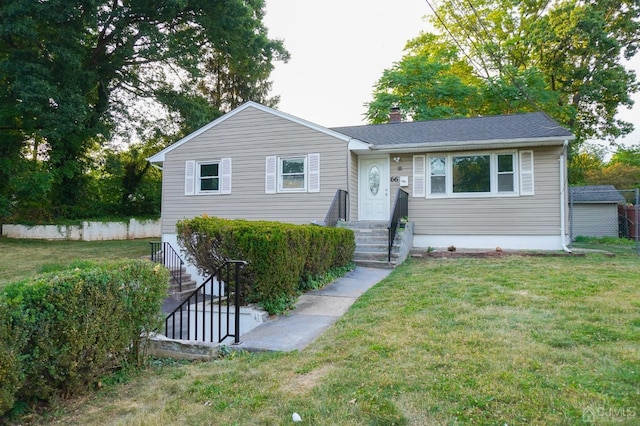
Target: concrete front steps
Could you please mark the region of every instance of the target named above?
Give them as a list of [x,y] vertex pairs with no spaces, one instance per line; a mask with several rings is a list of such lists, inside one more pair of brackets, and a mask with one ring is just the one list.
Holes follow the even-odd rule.
[[389,262],[388,249],[388,222],[358,221],[356,222],[339,222],[338,226],[350,229],[354,232],[356,244],[354,255],[354,263],[360,266],[391,269],[402,263],[406,258],[413,243],[413,226],[411,222],[407,223],[403,229],[398,229],[392,249],[391,258]]
[[172,274],[169,280],[168,296],[162,306],[162,312],[166,313],[170,313],[195,291],[197,287],[197,283],[183,266],[181,271],[182,285],[180,289],[177,281]]
[[[168,283],[168,288],[167,297],[164,302],[162,308],[162,312],[166,314],[170,313],[192,294],[198,285],[197,283],[187,271],[187,270],[184,266],[180,268],[181,270],[181,277],[182,285],[180,289],[177,281],[173,276],[177,270],[171,270],[169,267],[171,274]],[[163,259],[162,253],[160,250],[155,256],[156,259]],[[143,259],[152,261],[151,256],[147,255],[142,257]]]

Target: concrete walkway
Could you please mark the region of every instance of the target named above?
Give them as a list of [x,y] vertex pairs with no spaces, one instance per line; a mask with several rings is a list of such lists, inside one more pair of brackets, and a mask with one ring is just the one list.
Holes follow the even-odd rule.
[[287,315],[275,317],[262,324],[240,337],[241,343],[232,347],[249,351],[280,351],[287,352],[304,349],[341,317],[362,294],[387,276],[392,270],[361,267],[355,269],[321,289],[308,292],[301,296],[296,304],[296,308]]

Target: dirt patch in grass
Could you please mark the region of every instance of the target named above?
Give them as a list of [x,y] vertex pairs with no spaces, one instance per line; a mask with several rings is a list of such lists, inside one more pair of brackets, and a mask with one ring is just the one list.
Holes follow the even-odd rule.
[[290,380],[284,384],[283,389],[285,392],[297,395],[305,394],[311,391],[329,372],[333,370],[333,366],[326,365],[303,374],[296,375],[290,378]]

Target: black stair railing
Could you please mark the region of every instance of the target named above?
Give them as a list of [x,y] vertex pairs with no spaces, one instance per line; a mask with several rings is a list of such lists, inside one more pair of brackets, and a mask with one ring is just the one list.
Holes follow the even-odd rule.
[[348,192],[339,188],[336,192],[324,221],[325,226],[334,227],[339,220],[347,220],[348,198]]
[[408,193],[402,189],[400,187],[396,194],[392,216],[389,222],[388,228],[389,232],[388,251],[388,261],[391,262],[391,257],[393,245],[401,219],[408,217]]
[[184,262],[178,253],[173,248],[169,242],[150,242],[151,248],[151,259],[153,262],[160,263],[168,269],[178,286],[178,291],[182,292],[182,271],[184,264]]
[[204,282],[186,299],[165,318],[165,336],[172,339],[183,340],[191,340],[220,343],[231,336],[234,340],[234,344],[240,343],[240,311],[241,271],[248,262],[237,260],[228,260]]

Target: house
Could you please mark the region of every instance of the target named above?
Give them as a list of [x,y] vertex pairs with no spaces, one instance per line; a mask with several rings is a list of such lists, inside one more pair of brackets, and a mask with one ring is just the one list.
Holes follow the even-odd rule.
[[543,113],[536,113],[414,122],[392,122],[388,124],[327,128],[253,102],[247,102],[149,158],[151,163],[163,169],[162,216],[162,239],[176,245],[175,225],[178,220],[205,214],[218,217],[272,220],[301,224],[324,220],[338,189],[348,193],[348,208],[343,219],[355,222],[389,222],[399,189],[408,197],[408,218],[414,224],[414,247],[440,247],[526,249],[558,250],[564,248],[568,230],[566,166],[567,144],[574,136]]
[[598,186],[592,186],[570,187],[570,205],[571,235],[574,240],[577,236],[595,237],[619,237],[619,220],[618,205],[626,202],[625,199],[619,191],[612,185],[600,185]]

